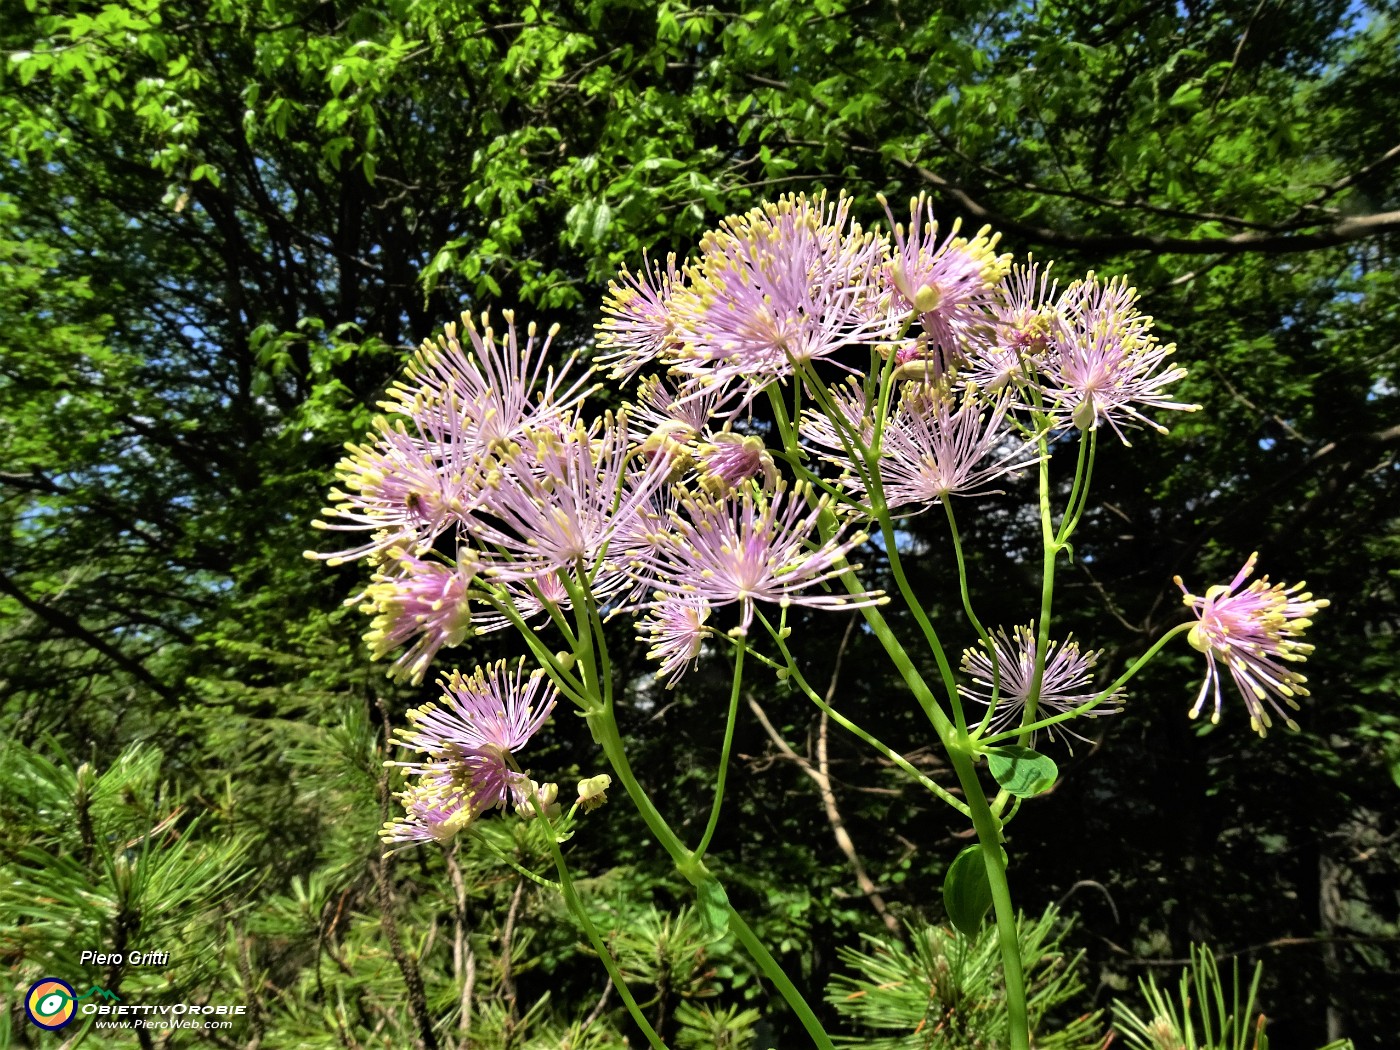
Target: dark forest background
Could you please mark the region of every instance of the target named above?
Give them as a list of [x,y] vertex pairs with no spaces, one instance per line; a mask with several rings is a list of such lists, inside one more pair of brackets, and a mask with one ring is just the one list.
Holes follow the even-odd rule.
[[[1193,942],[1266,970],[1260,998],[1274,1050],[1310,1050],[1333,1038],[1389,1048],[1400,1000],[1400,714],[1396,655],[1400,421],[1400,5],[1339,0],[1121,0],[1117,2],[483,2],[479,0],[128,0],[109,4],[18,0],[0,5],[0,956],[7,977],[0,1046],[60,1045],[23,1020],[22,991],[44,974],[107,987],[133,1002],[246,1002],[250,1015],[230,1033],[139,1036],[143,1047],[607,1046],[625,1020],[560,904],[493,857],[488,845],[530,861],[532,843],[504,820],[469,842],[381,859],[374,830],[389,812],[385,729],[433,691],[390,683],[359,642],[361,566],[331,570],[302,558],[343,442],[358,439],[407,351],[460,311],[513,306],[586,347],[606,284],[620,264],[690,249],[724,215],[787,191],[848,190],[867,224],[881,217],[874,197],[930,193],[942,218],[1002,230],[1004,248],[1077,272],[1128,273],[1190,374],[1180,392],[1205,408],[1125,447],[1103,442],[1093,500],[1059,590],[1062,619],[1116,671],[1184,613],[1171,580],[1224,581],[1257,548],[1263,570],[1332,599],[1315,626],[1302,733],[1253,737],[1237,701],[1216,729],[1185,718],[1203,668],[1183,644],[1135,682],[1125,715],[1093,723],[1097,739],[1066,754],[1054,793],[1027,804],[1011,828],[1012,890],[1033,915],[1054,902],[1078,920],[1066,943],[1084,952],[1079,1014],[1135,995],[1145,973],[1170,983]],[[757,678],[739,737],[730,813],[712,852],[736,899],[815,1000],[845,964],[836,952],[907,921],[941,921],[941,872],[963,843],[948,814],[817,720],[810,706]],[[693,1046],[802,1044],[783,1008],[730,944],[697,941],[686,892],[623,800],[595,814],[570,851],[652,1016]],[[620,625],[613,643],[635,696],[623,718],[639,771],[678,822],[703,817],[722,727],[726,668],[704,666],[671,695],[651,688],[641,649]],[[922,718],[842,615],[804,617],[795,638],[820,683],[844,653],[836,696],[936,777],[944,777]],[[1038,538],[1015,489],[962,510],[984,621],[1024,623],[1038,594]],[[581,720],[556,718],[530,763],[561,780],[603,768]],[[959,598],[945,535],[916,533],[918,587],[955,622]],[[79,967],[79,949],[168,950],[167,968]],[[496,654],[500,639],[451,654],[466,664]]]

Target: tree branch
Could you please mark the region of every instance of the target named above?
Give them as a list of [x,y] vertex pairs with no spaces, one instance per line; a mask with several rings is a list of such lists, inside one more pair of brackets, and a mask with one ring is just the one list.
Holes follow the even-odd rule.
[[157,678],[138,661],[132,658],[87,628],[76,619],[29,596],[9,577],[0,571],[0,592],[10,596],[40,619],[66,636],[84,644],[107,658],[144,684],[163,699],[173,704],[179,701],[179,693]]
[[1039,244],[1103,253],[1138,251],[1154,251],[1166,254],[1234,254],[1248,252],[1279,254],[1331,247],[1400,230],[1400,210],[1347,217],[1328,225],[1318,226],[1307,231],[1249,231],[1223,237],[1183,237],[1136,233],[1110,234],[1079,234],[1024,222],[984,205],[961,187],[916,162],[896,158],[897,162],[952,198],[973,218],[990,224],[1003,233],[1010,233]]
[[[887,904],[867,872],[841,817],[830,775],[827,748],[828,717],[823,712],[819,731],[817,763],[796,753],[775,728],[758,702],[751,695],[746,701],[770,738],[783,754],[794,762],[816,783],[827,818],[839,849],[845,855],[859,886],[888,929],[896,935],[900,932],[899,922],[890,912]],[[828,704],[834,697],[845,651],[848,646],[856,620],[851,618],[836,654],[832,675],[826,697]]]

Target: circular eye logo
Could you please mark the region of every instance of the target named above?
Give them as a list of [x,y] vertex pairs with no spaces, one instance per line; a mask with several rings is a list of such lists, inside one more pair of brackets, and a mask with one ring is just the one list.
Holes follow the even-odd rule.
[[25,1007],[29,1020],[38,1027],[48,1030],[58,1030],[69,1024],[75,1015],[76,995],[73,988],[65,981],[54,978],[44,978],[30,986],[25,999]]

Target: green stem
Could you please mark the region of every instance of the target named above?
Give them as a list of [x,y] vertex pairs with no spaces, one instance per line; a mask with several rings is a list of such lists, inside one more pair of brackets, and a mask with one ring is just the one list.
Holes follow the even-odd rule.
[[1057,538],[1060,545],[1066,543],[1077,527],[1088,502],[1088,495],[1096,457],[1097,431],[1091,430],[1082,436],[1075,478],[1070,496]]
[[[666,1050],[666,1045],[645,1017],[627,985],[615,960],[584,907],[571,878],[565,860],[551,828],[551,833],[546,837],[559,875],[561,889],[567,905],[583,927],[587,937],[602,961],[609,976],[624,1002],[630,1015],[646,1037],[653,1050]],[[532,797],[541,814],[540,819],[544,819],[537,795]]]
[[[859,434],[846,437],[844,417],[826,394],[814,372],[810,376],[813,393],[835,426],[851,461],[866,469],[863,476],[874,517],[879,523],[888,561],[901,594],[920,625],[937,663],[960,729],[965,730],[961,705],[952,671],[937,634],[907,580],[896,547],[892,522],[880,482],[878,466],[879,431],[877,426],[874,449],[859,444]],[[911,686],[930,720],[939,719],[946,724],[948,719],[916,671],[914,675],[924,693]],[[783,415],[778,421],[786,452],[795,458],[802,454],[796,436]],[[835,517],[828,511],[819,517],[818,526],[823,540],[830,540],[836,529]],[[840,577],[851,594],[864,593],[852,569],[847,567]],[[879,619],[890,639],[895,639],[880,615]],[[781,400],[774,398],[775,408],[782,413]],[[874,627],[874,622],[868,614],[865,619]],[[856,442],[857,454],[852,447],[852,441]],[[882,407],[886,396],[882,390]]]
[[835,709],[808,683],[798,668],[781,635],[760,612],[759,617],[772,635],[787,662],[785,670],[789,677],[816,706],[832,720],[863,741],[898,767],[936,796],[964,815],[971,817],[967,805],[922,773],[901,755]]
[[503,599],[493,595],[489,600],[491,605],[505,616],[517,630],[556,686],[579,707],[586,709],[589,704],[586,686],[561,665],[556,657],[540,639],[537,633],[528,626],[514,607],[508,596]]
[[1016,917],[1001,848],[1001,821],[994,815],[978,780],[971,753],[960,747],[949,747],[949,754],[967,799],[981,849],[991,891],[1006,991],[1006,1005],[1009,1017],[1010,1050],[1031,1050],[1024,967],[1020,951]]
[[739,914],[730,906],[728,910],[729,918],[729,927],[763,972],[776,987],[797,1015],[818,1050],[834,1050],[834,1044],[811,1009],[778,963]]
[[989,657],[992,669],[992,690],[985,715],[976,729],[978,735],[984,732],[992,717],[998,702],[1001,679],[998,652],[989,635],[976,615],[971,602],[968,576],[960,536],[951,502],[946,496],[942,502],[949,525],[959,577],[961,598],[965,612],[979,637]]
[[[705,878],[715,878],[699,858],[689,851],[671,829],[639,784],[627,760],[611,711],[598,711],[589,716],[594,732],[620,781],[650,830],[689,881],[696,885]],[[818,1050],[834,1050],[833,1043],[801,993],[787,977],[780,966],[733,908],[729,906],[729,924],[753,959],[779,990],[789,1007],[799,1019]]]
[[496,858],[514,870],[523,877],[540,886],[557,892],[561,890],[561,886],[524,867],[489,840],[484,834],[477,837]]
[[1042,577],[1042,591],[1039,615],[1036,626],[1037,630],[1035,658],[1033,672],[1018,737],[1018,745],[1027,746],[1032,732],[1025,727],[1034,720],[1043,682],[1045,663],[1047,658],[1057,556],[1062,547],[1053,526],[1050,500],[1049,451],[1046,439],[1043,433],[1038,440],[1041,458],[1039,465],[1039,499],[1043,546]]
[[[1001,854],[999,821],[990,808],[973,765],[972,746],[963,727],[952,724],[876,606],[863,606],[860,612],[924,711],[948,753],[967,800],[983,853],[992,894],[1007,993],[1011,1039],[1010,1050],[1029,1050],[1029,1031],[1024,974],[1016,928],[1016,920]],[[935,634],[930,640],[952,702],[957,705],[956,683]],[[898,564],[887,506],[878,508],[892,569]],[[883,494],[879,488],[878,463],[867,460],[872,507],[877,497],[883,504]],[[838,577],[851,594],[865,593],[855,572],[847,565]],[[824,539],[829,539],[836,529],[835,517],[828,512],[819,517],[819,530]],[[907,602],[910,593],[901,569],[895,572]],[[795,452],[795,436],[781,427],[789,451]],[[915,599],[909,603],[918,616],[923,610]]]
[[[680,872],[695,885],[716,877],[706,869],[701,858],[686,847],[656,808],[630,766],[616,721],[612,683],[601,681],[599,665],[609,666],[604,638],[592,595],[584,588],[565,580],[575,605],[578,628],[580,670],[586,687],[601,702],[586,710],[586,717],[595,740],[600,744],[615,774],[651,833],[671,857]],[[750,931],[744,946],[779,989],[788,1005],[800,1019],[819,1050],[834,1050],[831,1040],[800,993]],[[731,920],[737,929],[749,930],[731,908]]]
[[540,587],[536,581],[528,580],[528,587],[532,595],[548,613],[552,621],[566,639],[567,646],[571,649],[575,646],[577,640],[566,619],[556,604],[546,599]]
[[737,643],[731,693],[713,803],[708,821],[700,842],[692,854],[699,861],[707,851],[717,827],[721,811],[741,689],[744,659],[747,648],[743,637],[736,639]]

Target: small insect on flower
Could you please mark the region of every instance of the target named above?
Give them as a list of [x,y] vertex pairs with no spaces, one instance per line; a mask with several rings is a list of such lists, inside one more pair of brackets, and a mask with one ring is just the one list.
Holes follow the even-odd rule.
[[1301,582],[1294,585],[1270,584],[1267,575],[1252,582],[1241,592],[1240,587],[1253,572],[1258,555],[1255,551],[1229,585],[1209,587],[1203,597],[1190,593],[1179,576],[1174,579],[1198,620],[1187,637],[1192,646],[1207,656],[1207,674],[1190,715],[1194,718],[1200,714],[1209,693],[1215,698],[1211,722],[1218,723],[1221,710],[1220,663],[1224,663],[1245,701],[1252,729],[1263,736],[1273,723],[1266,702],[1291,730],[1299,727],[1283,707],[1300,710],[1296,697],[1308,695],[1305,676],[1283,665],[1303,661],[1315,646],[1298,640],[1318,610],[1330,604],[1327,599],[1314,599]]

